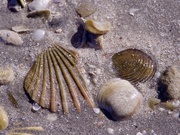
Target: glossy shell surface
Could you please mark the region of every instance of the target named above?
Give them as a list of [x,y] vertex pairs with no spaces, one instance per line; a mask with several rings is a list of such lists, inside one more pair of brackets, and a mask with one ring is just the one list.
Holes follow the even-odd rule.
[[144,82],[151,79],[154,75],[156,71],[157,68],[156,63],[151,57],[142,51],[137,49],[128,49],[117,53],[113,55],[112,59],[113,65],[115,69],[116,70],[119,77],[127,80],[133,83]]
[[143,97],[142,96],[142,95],[129,81],[120,79],[121,78],[114,78],[105,83],[99,91],[98,93],[97,100],[99,108],[108,116],[110,116],[109,118],[113,120],[122,120],[120,119],[125,118],[129,117],[136,112],[137,109],[141,103]]
[[24,88],[31,98],[41,106],[49,109],[53,112],[57,112],[57,106],[61,106],[64,112],[64,113],[68,113],[68,102],[73,102],[75,107],[79,113],[81,111],[80,102],[78,98],[79,96],[78,94],[82,95],[82,96],[87,102],[89,106],[93,108],[94,104],[92,100],[90,99],[85,83],[78,70],[77,64],[76,64],[78,57],[77,53],[71,50],[69,50],[57,45],[56,45],[52,47],[43,52],[38,56],[36,61],[29,72],[25,79],[24,84]]

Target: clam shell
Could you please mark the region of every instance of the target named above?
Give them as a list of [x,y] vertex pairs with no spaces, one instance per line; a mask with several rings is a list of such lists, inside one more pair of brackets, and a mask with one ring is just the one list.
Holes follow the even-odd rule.
[[92,14],[96,11],[97,7],[94,1],[95,0],[82,0],[78,5],[77,9],[76,7],[76,12],[82,17],[86,17]]
[[129,49],[122,51],[113,55],[112,60],[114,66],[117,72],[120,77],[129,81],[133,83],[144,82],[151,79],[154,75],[156,71],[157,68],[156,63],[151,57],[142,51],[137,49]]
[[95,107],[93,102],[90,98],[85,84],[78,70],[76,62],[77,62],[78,57],[76,52],[69,50],[57,45],[55,45],[39,55],[36,61],[26,77],[24,83],[24,88],[31,98],[41,106],[49,109],[53,112],[57,112],[57,105],[61,103],[62,108],[64,112],[64,113],[68,113],[68,99],[69,99],[68,95],[71,95],[72,100],[78,112],[80,112],[81,111],[80,104],[78,97],[78,93],[82,93],[81,94],[87,102],[91,108]]
[[103,34],[107,33],[110,29],[111,26],[109,22],[99,22],[91,20],[86,20],[85,22],[85,26],[86,30],[87,30],[92,33],[95,34]]
[[116,78],[114,79],[113,79],[104,84],[100,90],[99,91],[97,96],[97,100],[99,108],[111,119],[114,120],[120,120],[120,119],[129,117],[136,112],[137,109],[141,103],[142,99],[143,98],[141,93],[128,81],[124,80],[119,79],[121,78]]

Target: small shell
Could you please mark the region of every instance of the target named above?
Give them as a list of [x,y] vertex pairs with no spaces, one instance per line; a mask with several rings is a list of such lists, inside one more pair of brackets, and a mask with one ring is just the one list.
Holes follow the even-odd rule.
[[28,7],[30,11],[37,10],[42,10],[46,9],[48,5],[51,0],[33,0],[33,2],[31,2],[28,6]]
[[49,109],[53,112],[57,112],[57,107],[61,102],[61,106],[64,112],[64,113],[68,113],[68,95],[71,95],[73,103],[79,113],[81,111],[80,104],[77,94],[77,92],[81,94],[87,102],[89,106],[93,108],[95,104],[91,100],[88,94],[84,81],[79,73],[78,68],[76,64],[77,60],[77,53],[73,51],[69,50],[57,45],[55,45],[39,55],[36,61],[25,79],[24,84],[25,89],[31,98],[41,106]]
[[96,11],[97,7],[94,1],[95,0],[82,0],[79,4],[77,8],[76,7],[76,11],[82,18],[83,16],[83,18],[88,16],[92,14]]
[[23,41],[21,37],[16,33],[12,31],[8,30],[0,30],[0,40],[1,42],[1,38],[5,43],[16,45],[22,45],[23,43]]
[[95,34],[105,34],[109,31],[111,26],[109,22],[98,22],[91,20],[86,20],[85,22],[85,26],[86,30],[87,30],[92,33]]
[[28,13],[27,17],[35,18],[40,17],[44,17],[47,21],[49,18],[51,13],[50,10],[36,10],[38,11],[33,11],[29,13]]
[[160,100],[156,98],[149,98],[148,100],[148,104],[151,109],[154,110],[155,109],[155,105],[159,104],[160,102]]
[[10,67],[8,67],[4,66],[6,67],[0,67],[0,85],[6,85],[12,82],[14,79],[15,78],[13,69]]
[[118,75],[122,78],[127,80],[133,83],[144,82],[151,79],[154,75],[156,71],[157,65],[156,67],[156,63],[152,58],[142,51],[137,49],[129,49],[122,51],[113,55],[112,60],[114,66],[116,70]]
[[5,111],[3,106],[0,106],[0,130],[3,130],[7,128],[9,121],[8,116],[6,111]]
[[20,25],[21,26],[16,26],[12,27],[12,30],[18,33],[27,32],[31,30],[28,28],[28,27]]
[[108,82],[104,84],[98,93],[97,99],[99,107],[104,113],[108,115],[110,119],[116,120],[120,120],[121,118],[125,118],[130,116],[135,113],[137,109],[141,103],[142,99],[143,98],[141,93],[130,84],[130,82],[116,78],[117,79],[113,79]]

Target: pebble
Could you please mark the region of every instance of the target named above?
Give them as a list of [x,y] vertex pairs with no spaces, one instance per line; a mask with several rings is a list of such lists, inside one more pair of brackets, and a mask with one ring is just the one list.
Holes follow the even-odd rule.
[[100,112],[100,109],[98,108],[93,108],[93,111],[97,114],[101,113]]
[[172,99],[179,99],[180,97],[180,88],[179,90],[180,86],[180,61],[174,62],[177,63],[169,67],[168,68],[165,72],[166,73],[162,75],[161,78],[161,82],[165,84],[166,86],[167,84],[167,92]]
[[58,118],[57,114],[53,113],[49,114],[46,116],[46,119],[52,122],[57,120]]
[[144,135],[140,132],[139,132],[137,133],[135,134],[137,135]]
[[48,5],[51,0],[34,0],[33,2],[29,3],[28,7],[30,11],[37,10],[41,10],[46,9]]
[[41,106],[36,103],[33,103],[32,109],[33,111],[37,111],[41,109]]
[[7,113],[4,108],[4,107],[0,105],[0,130],[3,130],[7,128],[9,121]]
[[0,30],[0,42],[2,40],[4,42],[8,44],[18,45],[22,45],[23,43],[23,41],[21,37],[15,32],[8,30]]
[[136,14],[134,13],[140,10],[136,8],[132,8],[129,10],[129,14],[132,16],[133,16]]
[[107,128],[107,132],[110,134],[114,134],[114,129],[110,128]]
[[61,33],[62,31],[62,29],[59,29],[55,30],[55,33]]
[[129,117],[136,112],[136,111],[139,107],[142,101],[143,97],[141,93],[128,81],[126,80],[122,80],[119,78],[114,78],[116,79],[112,79],[103,85],[101,89],[99,90],[97,98],[98,102],[98,107],[99,105],[100,109],[104,110],[111,116],[113,120],[122,120],[120,119],[125,118]]
[[0,85],[6,85],[12,82],[14,79],[15,78],[13,69],[10,67],[0,67]]
[[40,29],[36,29],[38,30],[35,30],[32,36],[33,40],[35,41],[39,41],[43,39],[45,35],[45,30]]

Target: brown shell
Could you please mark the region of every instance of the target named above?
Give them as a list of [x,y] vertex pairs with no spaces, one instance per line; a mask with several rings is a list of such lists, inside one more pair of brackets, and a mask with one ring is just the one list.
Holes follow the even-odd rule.
[[57,45],[56,45],[52,47],[43,52],[38,56],[36,61],[26,77],[24,83],[24,87],[26,91],[32,99],[33,100],[43,107],[49,109],[53,112],[57,112],[57,105],[61,103],[62,108],[64,112],[64,113],[68,113],[68,99],[69,99],[68,95],[71,95],[72,100],[78,112],[80,112],[81,108],[80,107],[80,103],[78,97],[78,93],[82,93],[81,94],[87,102],[88,103],[90,107],[94,107],[94,103],[93,102],[90,98],[88,94],[86,86],[78,70],[76,63],[78,58],[76,52],[69,50]]
[[142,51],[137,49],[128,49],[117,53],[113,55],[112,60],[114,66],[117,72],[120,77],[129,81],[133,83],[144,82],[151,79],[154,75],[156,71],[157,68],[156,63],[151,57]]

